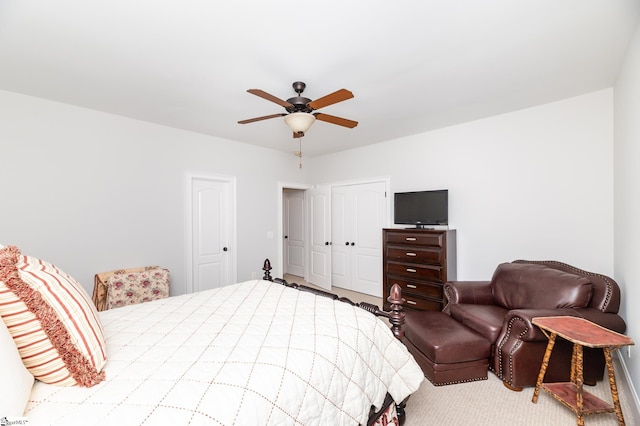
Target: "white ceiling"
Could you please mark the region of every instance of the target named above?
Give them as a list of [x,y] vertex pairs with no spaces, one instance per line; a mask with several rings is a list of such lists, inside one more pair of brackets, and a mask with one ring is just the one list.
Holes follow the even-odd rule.
[[0,90],[12,91],[138,119],[289,152],[299,147],[281,118],[240,125],[236,121],[285,111],[282,107],[246,92],[250,88],[261,89],[284,100],[295,95],[291,83],[300,80],[308,85],[303,95],[314,100],[343,87],[352,91],[356,98],[323,108],[319,111],[360,122],[354,130],[317,121],[302,140],[305,156],[317,155],[384,141],[594,91],[612,86],[640,12],[640,0],[327,0],[314,2],[297,0],[110,0],[0,0]]

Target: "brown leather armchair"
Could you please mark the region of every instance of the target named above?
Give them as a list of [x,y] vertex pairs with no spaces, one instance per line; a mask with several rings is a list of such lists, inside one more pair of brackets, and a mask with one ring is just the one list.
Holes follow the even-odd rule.
[[[493,342],[490,353],[489,368],[509,387],[516,390],[535,385],[548,338],[530,321],[536,317],[565,315],[584,318],[609,329],[622,333],[626,328],[624,320],[617,314],[620,302],[620,291],[616,282],[607,276],[582,270],[567,264],[555,261],[534,261],[519,260],[499,265],[490,281],[461,281],[445,283],[444,290],[448,303],[443,310],[453,318]],[[569,380],[572,349],[571,343],[557,338],[545,377],[545,382],[563,382]],[[603,378],[605,363],[601,349],[584,348],[584,382],[590,385]]]

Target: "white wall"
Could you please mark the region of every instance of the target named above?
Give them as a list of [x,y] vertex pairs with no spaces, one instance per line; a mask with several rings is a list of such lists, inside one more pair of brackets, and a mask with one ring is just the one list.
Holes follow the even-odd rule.
[[24,251],[50,260],[76,277],[89,289],[94,273],[120,267],[157,264],[169,267],[180,294],[184,275],[184,173],[188,171],[238,176],[238,280],[247,279],[266,255],[276,259],[276,238],[267,240],[267,231],[277,231],[277,182],[342,182],[370,177],[391,176],[391,191],[446,188],[450,189],[450,223],[458,232],[458,278],[463,279],[488,279],[497,263],[517,258],[556,259],[606,274],[613,274],[613,90],[608,90],[358,149],[307,160],[301,173],[293,155],[7,92],[0,92],[0,176],[4,185],[0,211],[0,243],[20,245]]
[[391,191],[434,189],[449,189],[450,207],[450,228],[457,228],[458,256],[458,279],[489,279],[498,263],[520,258],[560,260],[585,269],[613,275],[613,90],[608,89],[582,96],[460,125],[314,159],[311,172],[312,182],[329,182],[376,176],[391,176]]
[[[640,24],[632,40],[624,63],[614,89],[615,123],[614,163],[615,167],[614,181],[615,185],[615,270],[614,277],[623,289],[621,312],[627,323],[627,333],[638,345],[640,341],[640,311],[636,305],[640,298],[640,169],[640,92]],[[636,346],[631,349],[633,355],[629,358],[626,350],[621,351],[623,360],[628,373],[637,389],[640,384],[640,352]],[[636,403],[640,408],[640,400],[636,392]]]
[[22,95],[0,91],[0,180],[2,187],[0,201],[0,244],[17,245],[24,252],[52,262],[76,278],[91,293],[94,273],[120,268],[157,264],[171,269],[172,294],[184,293],[184,228],[185,172],[220,174],[237,177],[238,223],[237,247],[238,281],[249,279],[252,272],[259,272],[265,257],[275,258],[277,254],[276,238],[267,239],[267,232],[277,230],[277,192],[279,180],[304,182],[306,170],[299,171],[295,156],[236,142],[211,137]]

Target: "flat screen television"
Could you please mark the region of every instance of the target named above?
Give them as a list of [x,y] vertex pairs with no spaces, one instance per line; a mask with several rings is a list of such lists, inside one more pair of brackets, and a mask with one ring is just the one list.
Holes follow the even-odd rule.
[[417,228],[421,228],[432,225],[448,225],[448,190],[432,190],[428,191],[406,192],[399,192],[394,194],[394,224],[412,225]]

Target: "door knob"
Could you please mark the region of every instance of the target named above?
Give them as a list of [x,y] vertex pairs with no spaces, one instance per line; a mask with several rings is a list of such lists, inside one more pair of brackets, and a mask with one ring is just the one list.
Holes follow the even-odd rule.
[[345,245],[348,246],[349,246],[349,242],[346,242]]
[[353,242],[351,242],[351,246],[355,246],[355,243]]
[[288,236],[286,235],[283,237],[286,239],[288,239]]
[[227,247],[223,247],[223,251],[226,252],[228,251],[228,248]]
[[325,245],[328,246],[329,244],[329,242],[325,242]]

